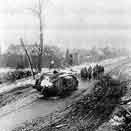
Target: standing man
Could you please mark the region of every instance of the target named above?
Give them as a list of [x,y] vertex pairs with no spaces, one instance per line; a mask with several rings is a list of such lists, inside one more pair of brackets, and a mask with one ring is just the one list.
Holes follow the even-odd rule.
[[54,67],[54,60],[51,60],[49,67],[49,69],[55,68]]
[[71,53],[69,56],[69,65],[72,66],[73,64],[73,55]]
[[88,69],[88,79],[91,80],[92,74],[92,69],[91,65]]

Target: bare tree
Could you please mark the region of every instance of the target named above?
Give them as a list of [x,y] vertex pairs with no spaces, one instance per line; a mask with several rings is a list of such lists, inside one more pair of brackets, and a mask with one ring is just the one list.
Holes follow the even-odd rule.
[[43,12],[43,8],[46,8],[42,5],[44,4],[43,1],[45,2],[45,0],[38,0],[38,4],[36,8],[29,8],[30,11],[38,18],[39,24],[39,37],[40,43],[38,49],[39,47],[39,53],[38,60],[39,58],[38,63],[38,71],[41,72],[42,65],[42,61],[43,47],[43,41],[44,43],[43,34],[43,20],[42,16]]

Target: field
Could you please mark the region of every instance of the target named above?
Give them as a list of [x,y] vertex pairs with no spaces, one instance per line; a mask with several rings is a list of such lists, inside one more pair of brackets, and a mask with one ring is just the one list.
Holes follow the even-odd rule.
[[[8,131],[12,130],[16,127],[15,131],[22,131],[22,129],[29,130],[33,130],[35,131],[39,129],[39,131],[43,129],[48,129],[50,128],[44,128],[48,125],[51,125],[58,115],[59,116],[60,116],[60,112],[70,105],[73,101],[77,100],[83,93],[88,92],[90,88],[94,85],[94,81],[90,82],[84,82],[80,80],[79,81],[79,90],[75,92],[70,96],[68,98],[58,99],[51,99],[45,100],[37,91],[32,88],[32,86],[34,82],[31,78],[28,80],[25,79],[21,80],[15,82],[17,83],[7,84],[9,85],[4,84],[4,86],[1,86],[0,95],[1,99],[0,104],[0,121],[1,125],[0,126],[0,130],[4,130]],[[130,73],[129,75],[130,69],[130,62],[131,62],[130,58],[121,58],[117,59],[112,59],[101,62],[101,63],[105,66],[106,72],[111,72],[112,76],[115,77],[121,77],[121,79],[129,79]],[[81,68],[82,67],[86,65],[82,65],[78,66],[72,67],[72,69],[75,73],[79,73]],[[59,128],[56,130],[67,130],[66,125],[65,127],[63,123],[61,123],[55,126]],[[100,124],[98,130],[103,130],[101,129],[109,128],[107,125],[109,124],[107,120],[105,126],[103,124],[104,122]],[[44,73],[45,71],[49,72],[49,70],[47,69],[43,69]],[[72,126],[70,126],[69,130],[70,130]],[[65,71],[69,70],[71,69],[65,69],[67,70]],[[94,64],[96,63],[92,63],[92,65]],[[127,95],[130,96],[130,94]],[[79,124],[79,122],[76,123]]]

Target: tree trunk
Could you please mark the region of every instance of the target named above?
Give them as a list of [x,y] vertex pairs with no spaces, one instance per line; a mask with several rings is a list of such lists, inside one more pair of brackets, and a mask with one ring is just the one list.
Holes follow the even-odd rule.
[[40,52],[38,58],[39,56],[38,61],[38,71],[41,72],[42,68],[42,60],[43,48],[43,34],[44,33],[40,34]]
[[38,65],[38,71],[41,72],[42,68],[42,61],[43,47],[43,27],[42,22],[42,18],[41,14],[42,16],[41,12],[41,8],[40,10],[39,20],[40,28],[40,41],[39,50],[40,48],[39,52]]

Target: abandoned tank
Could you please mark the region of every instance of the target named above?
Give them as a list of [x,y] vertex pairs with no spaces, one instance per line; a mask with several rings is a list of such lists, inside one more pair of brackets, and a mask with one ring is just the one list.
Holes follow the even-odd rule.
[[53,74],[48,75],[48,76],[44,74],[41,75],[36,81],[34,88],[40,92],[40,93],[44,95],[44,97],[52,97],[56,96],[63,97],[68,95],[72,92],[76,90],[77,90],[78,85],[78,81],[76,77],[76,76],[71,73],[59,72],[53,72]]

